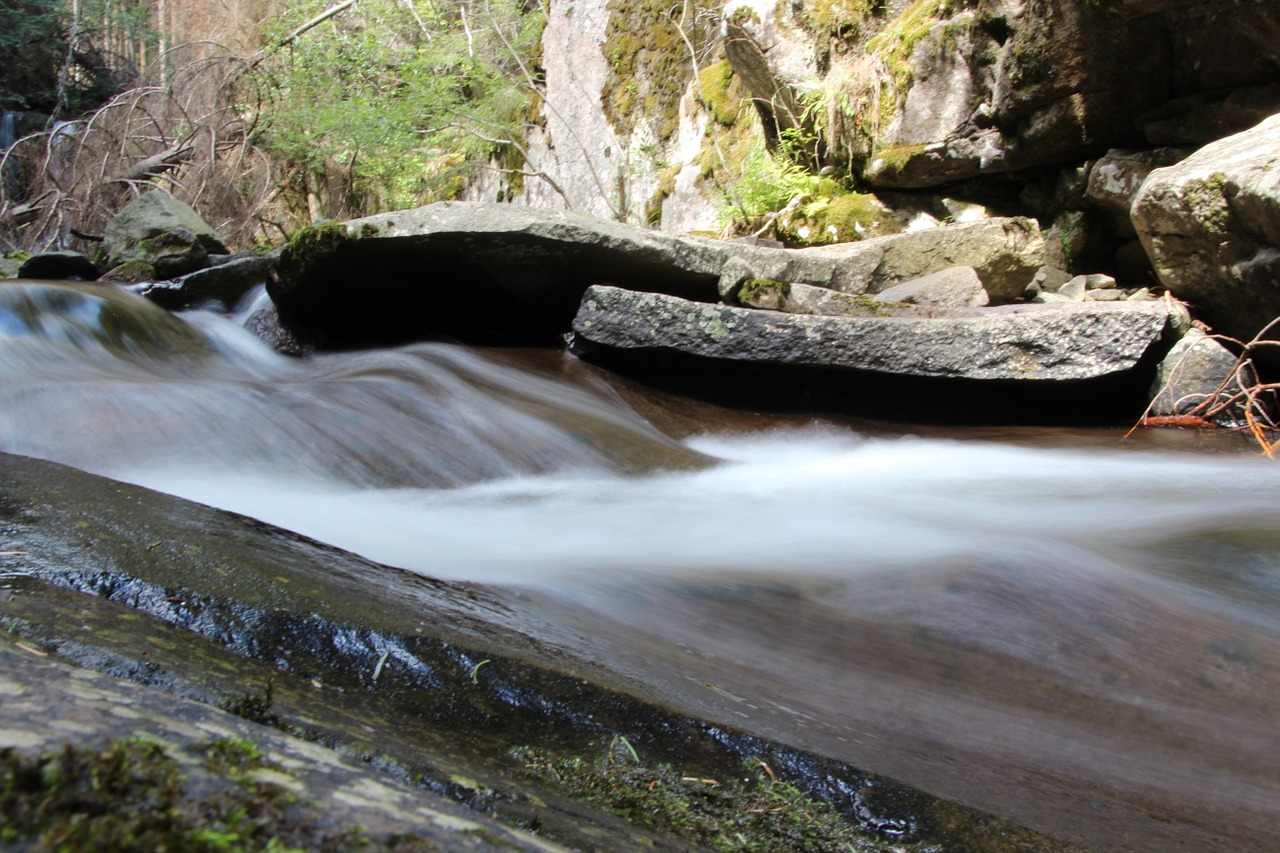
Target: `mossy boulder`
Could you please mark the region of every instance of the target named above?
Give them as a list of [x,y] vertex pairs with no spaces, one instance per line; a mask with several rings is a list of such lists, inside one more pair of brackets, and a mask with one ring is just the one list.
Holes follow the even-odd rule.
[[141,196],[122,209],[109,223],[104,236],[103,249],[109,269],[130,261],[140,261],[152,265],[159,276],[168,278],[206,267],[209,254],[227,254],[227,249],[213,229],[192,208],[165,192],[153,191]]
[[1133,222],[1161,284],[1177,297],[1193,303],[1216,332],[1248,340],[1280,314],[1280,116],[1275,116],[1247,131],[1210,144],[1176,165],[1151,171],[1132,206]]

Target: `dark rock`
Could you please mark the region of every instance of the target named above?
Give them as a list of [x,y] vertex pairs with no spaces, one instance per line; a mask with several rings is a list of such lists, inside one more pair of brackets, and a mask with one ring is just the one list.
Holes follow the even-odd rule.
[[1254,86],[1246,86],[1235,89],[1198,94],[1176,99],[1140,117],[1138,121],[1143,127],[1147,143],[1159,146],[1201,146],[1218,139],[1247,130],[1270,116],[1280,112],[1280,82]]
[[314,348],[297,339],[291,332],[280,324],[276,309],[272,306],[254,312],[245,321],[245,329],[279,353],[292,356],[306,356],[315,352]]
[[224,312],[231,311],[250,289],[265,282],[276,261],[274,257],[248,257],[229,261],[194,272],[169,281],[152,283],[137,289],[138,293],[169,310],[182,310],[202,308]]
[[77,252],[65,251],[58,251],[35,255],[22,264],[18,271],[18,278],[44,280],[95,281],[101,276],[98,268],[85,256]]

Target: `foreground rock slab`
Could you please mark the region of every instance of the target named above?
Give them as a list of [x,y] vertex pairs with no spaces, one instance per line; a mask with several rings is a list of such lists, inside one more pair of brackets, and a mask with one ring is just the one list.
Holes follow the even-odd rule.
[[[0,749],[14,749],[24,754],[60,753],[68,742],[82,749],[100,749],[112,742],[133,737],[162,745],[181,769],[184,789],[193,792],[217,791],[224,797],[229,786],[208,769],[204,751],[210,743],[252,744],[260,754],[255,763],[264,766],[246,780],[253,797],[263,799],[276,790],[291,800],[290,809],[302,812],[309,843],[319,843],[344,833],[359,833],[382,850],[445,849],[463,851],[519,851],[551,853],[568,849],[521,831],[444,798],[390,777],[329,749],[197,703],[101,673],[73,667],[28,644],[0,640],[0,678],[6,699],[0,706]],[[46,723],[42,726],[31,726],[33,716]]]
[[[627,737],[646,759],[682,766],[699,775],[741,773],[743,761],[757,755],[776,768],[797,767],[814,780],[841,779],[841,812],[863,827],[867,851],[899,850],[900,838],[876,838],[876,825],[917,826],[924,843],[963,844],[982,833],[1021,839],[1017,850],[1057,853],[1079,849],[888,782],[827,758],[765,741],[726,722],[715,701],[704,707],[720,718],[705,721],[649,701],[645,682],[610,671],[608,662],[579,646],[589,640],[550,603],[474,585],[444,583],[382,566],[250,519],[39,460],[0,453],[0,532],[0,626],[27,647],[9,655],[0,643],[0,684],[11,697],[0,711],[0,745],[46,750],[52,729],[90,745],[142,731],[184,745],[193,726],[216,738],[250,736],[318,794],[333,785],[373,831],[397,831],[400,818],[458,835],[443,850],[490,849],[479,842],[509,843],[505,849],[575,849],[646,853],[702,849],[532,780],[512,747],[553,747],[583,761]],[[539,833],[473,831],[489,822],[382,777],[347,773],[350,762],[214,712],[206,706],[222,697],[242,699],[286,728],[344,748],[423,786]],[[59,682],[62,671],[28,677],[23,655],[34,655],[37,667],[56,656],[206,703],[204,709],[81,671],[70,694],[42,693],[30,685]],[[106,714],[116,689],[140,697],[127,713]],[[113,728],[80,725],[110,717]]]
[[667,234],[582,215],[510,205],[449,202],[332,225],[299,235],[285,251],[270,290],[282,324],[304,342],[322,348],[344,348],[447,337],[474,343],[549,344],[568,331],[583,294],[592,285],[605,284],[713,303],[740,282],[753,278],[813,284],[850,294],[870,293],[955,266],[971,266],[995,301],[1019,297],[1043,261],[1043,241],[1034,222],[1023,219],[997,219],[814,249],[792,250]]

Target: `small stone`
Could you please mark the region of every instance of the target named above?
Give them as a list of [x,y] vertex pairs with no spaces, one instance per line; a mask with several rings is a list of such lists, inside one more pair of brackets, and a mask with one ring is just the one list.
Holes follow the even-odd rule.
[[1102,288],[1104,289],[1087,290],[1085,294],[1085,300],[1094,302],[1121,301],[1127,299],[1128,295],[1125,290],[1114,288]]
[[1083,301],[1087,287],[1087,276],[1076,276],[1068,282],[1062,285],[1057,292],[1057,294],[1071,301]]

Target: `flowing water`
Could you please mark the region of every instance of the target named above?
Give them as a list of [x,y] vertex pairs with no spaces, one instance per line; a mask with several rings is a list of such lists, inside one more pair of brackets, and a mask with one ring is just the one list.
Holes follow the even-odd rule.
[[742,432],[711,429],[678,443],[630,412],[608,385],[557,378],[554,369],[520,370],[513,359],[440,344],[293,361],[266,350],[231,320],[201,313],[175,319],[127,293],[47,285],[0,285],[0,450],[46,458],[252,515],[379,560],[434,576],[499,584],[542,614],[545,639],[635,679],[671,703],[1107,850],[1273,850],[1280,841],[1280,465],[1220,443],[1174,449],[1123,440],[1119,432],[1054,435],[885,431],[818,422]]

